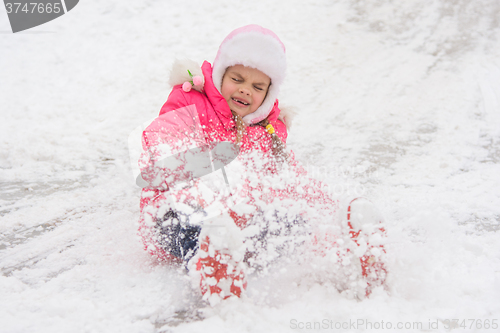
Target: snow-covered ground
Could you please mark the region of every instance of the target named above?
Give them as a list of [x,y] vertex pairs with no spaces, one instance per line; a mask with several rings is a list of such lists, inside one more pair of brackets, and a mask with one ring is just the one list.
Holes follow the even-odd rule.
[[[424,331],[445,332],[447,320],[459,319],[459,332],[498,332],[493,323],[500,325],[500,4],[499,0],[387,0],[155,1],[85,1],[60,18],[25,32],[12,34],[6,13],[0,16],[0,332],[307,332],[309,324],[318,331],[384,331],[390,322],[393,331],[412,332]],[[169,94],[168,72],[175,58],[212,61],[223,38],[233,29],[252,22],[275,30],[287,47],[289,73],[279,100],[299,110],[287,144],[312,174],[328,183],[339,196],[362,194],[372,199],[386,215],[389,236],[388,253],[390,273],[387,290],[377,290],[370,299],[359,301],[344,298],[328,283],[299,287],[290,282],[251,280],[248,288],[255,290],[248,299],[229,301],[213,309],[197,302],[183,273],[151,261],[136,235],[140,190],[134,183],[128,153],[128,134],[139,125],[155,116]],[[393,329],[401,322],[404,329]]]

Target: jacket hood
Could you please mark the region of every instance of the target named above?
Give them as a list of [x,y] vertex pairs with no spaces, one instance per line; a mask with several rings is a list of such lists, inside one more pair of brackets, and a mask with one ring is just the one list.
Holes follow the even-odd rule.
[[205,82],[204,87],[204,92],[217,113],[219,114],[219,118],[226,128],[233,128],[236,124],[233,119],[233,115],[226,101],[219,91],[218,91],[214,85],[212,77],[212,67],[209,62],[205,61],[202,66],[202,71],[204,76]]
[[[201,67],[194,61],[185,59],[183,60],[176,60],[173,65],[170,75],[169,82],[171,86],[182,85],[186,82],[190,82],[193,78],[188,74],[190,73],[194,76],[201,76],[203,79],[201,84],[192,86],[192,89],[204,93],[217,111],[222,122],[226,128],[231,128],[235,126],[231,110],[215,85],[213,81],[212,72],[212,66],[209,62],[205,61]],[[269,111],[266,116],[270,122],[274,122],[278,119],[285,123],[287,129],[290,129],[292,120],[296,113],[292,108],[278,108],[278,101],[277,98],[271,106]]]

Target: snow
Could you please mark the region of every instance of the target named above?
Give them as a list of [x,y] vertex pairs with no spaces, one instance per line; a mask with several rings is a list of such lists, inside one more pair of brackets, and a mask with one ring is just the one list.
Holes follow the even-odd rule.
[[[0,15],[0,185],[0,310],[1,332],[259,332],[334,331],[335,323],[363,322],[365,326],[347,326],[336,331],[371,331],[366,322],[439,324],[435,332],[445,332],[446,319],[500,320],[500,246],[498,240],[500,217],[500,3],[496,0],[457,0],[359,1],[353,0],[273,1],[96,1],[86,0],[60,18],[25,32],[11,34],[7,15]],[[169,94],[169,69],[176,58],[213,61],[220,41],[233,29],[252,22],[274,30],[287,47],[288,73],[279,102],[299,109],[287,142],[300,161],[339,196],[365,195],[378,205],[387,219],[389,243],[387,247],[390,273],[387,290],[377,289],[369,300],[357,301],[342,296],[329,283],[297,285],[293,266],[278,269],[274,277],[250,279],[246,299],[230,300],[212,308],[198,302],[184,273],[150,260],[136,235],[140,194],[129,162],[128,135],[138,126],[155,117]],[[468,322],[461,332],[492,331]],[[334,325],[314,329],[314,323],[325,320]],[[328,274],[327,267],[316,267],[316,274]],[[405,332],[422,331],[410,327]]]

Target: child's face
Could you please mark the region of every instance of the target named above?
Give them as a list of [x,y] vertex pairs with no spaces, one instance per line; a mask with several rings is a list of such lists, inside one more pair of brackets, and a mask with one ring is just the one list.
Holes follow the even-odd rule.
[[227,69],[224,75],[222,82],[221,94],[229,105],[230,109],[242,117],[252,113],[258,109],[266,97],[271,81],[267,75],[257,69],[240,65],[235,65]]

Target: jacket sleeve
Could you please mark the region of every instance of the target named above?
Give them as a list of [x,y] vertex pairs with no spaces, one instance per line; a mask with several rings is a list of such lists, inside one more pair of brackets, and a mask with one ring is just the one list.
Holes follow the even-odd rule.
[[139,162],[139,166],[143,180],[147,183],[148,187],[162,190],[166,190],[175,183],[189,181],[193,175],[193,163],[197,169],[204,167],[202,161],[193,161],[193,158],[203,159],[204,155],[203,149],[206,145],[206,141],[198,115],[196,104],[189,101],[182,90],[174,89],[161,110],[159,115],[146,129],[142,135],[142,144],[143,150]]
[[273,127],[275,130],[275,132],[282,141],[282,142],[286,144],[287,136],[288,136],[286,127],[282,120],[278,119],[281,112],[278,101],[277,99],[270,113],[267,118],[269,122]]
[[284,123],[280,120],[276,120],[276,121],[271,123],[273,126],[277,135],[282,141],[282,142],[286,144],[287,136],[288,136],[287,129]]
[[165,103],[162,107],[159,113],[160,116],[167,112],[181,108],[186,106],[193,103],[192,102],[188,100],[188,94],[182,90],[181,86],[174,86]]

